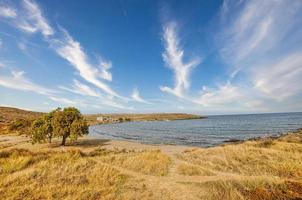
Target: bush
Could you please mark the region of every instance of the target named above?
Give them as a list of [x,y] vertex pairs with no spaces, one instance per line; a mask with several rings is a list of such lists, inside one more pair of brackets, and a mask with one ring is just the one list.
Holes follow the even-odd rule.
[[11,121],[8,127],[10,131],[14,131],[20,134],[23,133],[28,134],[30,126],[31,126],[32,121],[30,120],[19,118],[17,119],[13,119],[15,120]]

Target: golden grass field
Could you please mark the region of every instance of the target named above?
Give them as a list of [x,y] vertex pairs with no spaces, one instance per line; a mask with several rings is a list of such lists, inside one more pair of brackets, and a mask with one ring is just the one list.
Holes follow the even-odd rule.
[[64,147],[59,146],[59,140],[51,144],[42,144],[32,145],[27,137],[14,135],[0,135],[0,191],[1,199],[227,199],[302,199],[302,130],[273,140],[269,138],[255,141],[248,141],[238,144],[231,144],[208,148],[197,148],[168,145],[155,146],[122,141],[110,141],[86,137],[81,139],[74,144]]
[[[18,133],[10,133],[8,128],[0,129],[0,199],[112,199],[190,199],[221,199],[225,200],[240,199],[285,199],[302,199],[302,130],[275,138],[268,138],[229,144],[208,148],[197,148],[184,146],[166,145],[150,145],[124,141],[97,139],[87,136],[67,146],[60,146],[60,141],[55,139],[52,144],[31,144],[30,138]],[[2,127],[6,127],[7,123],[15,117],[34,118],[42,114],[18,110],[10,110],[0,116]]]

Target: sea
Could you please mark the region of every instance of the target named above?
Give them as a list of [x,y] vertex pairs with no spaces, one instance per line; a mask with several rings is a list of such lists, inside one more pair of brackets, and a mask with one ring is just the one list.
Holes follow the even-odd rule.
[[89,130],[89,134],[94,137],[106,139],[113,139],[133,141],[150,144],[162,144],[181,145],[205,147],[209,147],[219,145],[231,141],[240,140],[244,140],[261,137],[276,136],[283,134],[289,131],[294,131],[302,127],[302,112],[296,112],[294,113],[247,114],[239,115],[223,115],[207,116],[207,118],[201,119],[187,120],[165,121],[154,121],[130,122],[111,124],[90,126]]

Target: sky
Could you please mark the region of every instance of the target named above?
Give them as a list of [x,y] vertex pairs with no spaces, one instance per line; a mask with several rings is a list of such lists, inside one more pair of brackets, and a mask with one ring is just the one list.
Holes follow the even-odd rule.
[[89,1],[79,0],[45,0],[41,1],[27,0],[10,1],[0,0],[0,105],[39,111],[49,111],[58,107],[75,106],[85,113],[139,113],[162,112],[184,112],[200,114],[226,114],[249,113],[285,112],[302,111],[302,0],[248,0],[175,1],[137,0],[93,0]]

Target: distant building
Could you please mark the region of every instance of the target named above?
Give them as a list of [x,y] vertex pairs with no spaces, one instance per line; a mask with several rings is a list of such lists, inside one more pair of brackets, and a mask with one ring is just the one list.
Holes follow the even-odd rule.
[[111,119],[109,117],[101,116],[96,118],[98,119],[96,120],[103,122],[107,122]]
[[110,122],[111,123],[115,123],[119,122],[119,120],[115,118],[108,117],[104,116],[99,116],[98,118],[97,116],[97,121],[108,123]]

